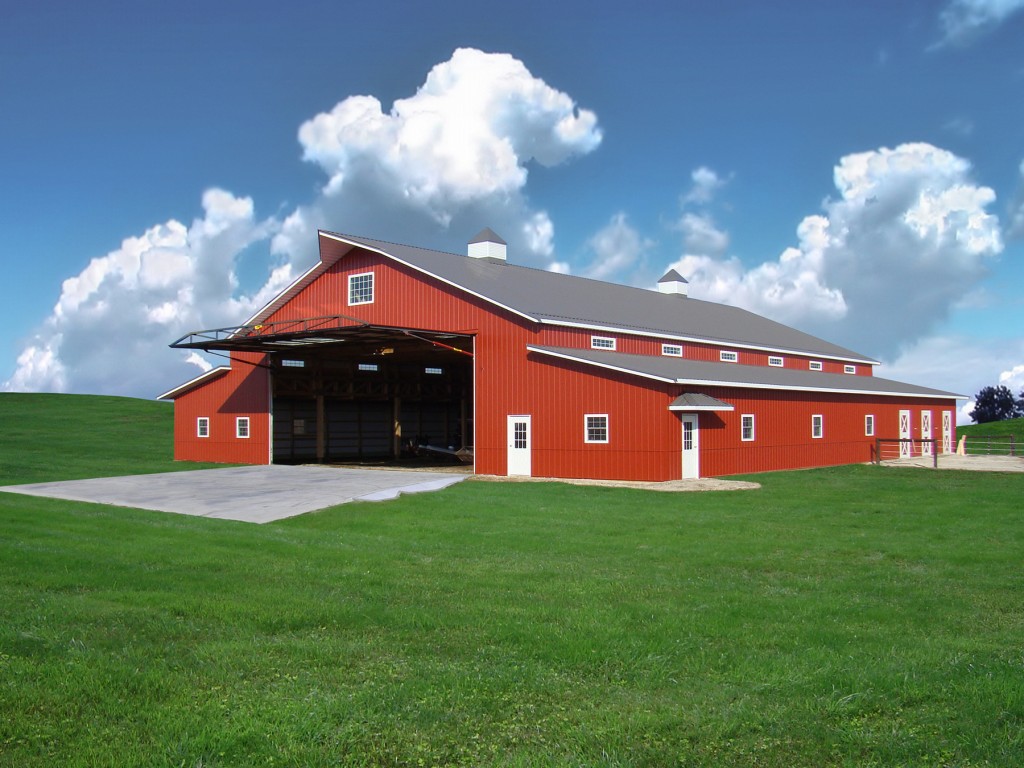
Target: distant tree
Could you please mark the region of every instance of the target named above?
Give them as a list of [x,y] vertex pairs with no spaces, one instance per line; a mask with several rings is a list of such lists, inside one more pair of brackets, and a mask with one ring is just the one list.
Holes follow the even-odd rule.
[[[1004,384],[994,387],[985,387],[975,396],[975,407],[970,414],[971,419],[976,423],[985,423],[1015,418],[1022,415],[1021,404]],[[1024,391],[1021,396],[1024,398]]]

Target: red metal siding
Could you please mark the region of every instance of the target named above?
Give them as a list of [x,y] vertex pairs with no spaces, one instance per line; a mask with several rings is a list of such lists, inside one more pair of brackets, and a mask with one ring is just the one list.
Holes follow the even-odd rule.
[[[232,370],[222,377],[183,394],[175,400],[175,460],[251,464],[268,464],[270,459],[270,421],[268,393],[268,375],[265,369],[246,364],[243,360],[258,362],[262,355],[236,354],[232,356]],[[236,438],[236,421],[237,417],[248,417],[250,421],[250,437]],[[210,418],[209,438],[197,437],[197,420],[200,416]]]
[[[507,473],[506,436],[508,414],[532,416],[532,472],[535,476],[667,480],[681,477],[681,417],[667,406],[682,391],[679,387],[525,352],[528,344],[589,348],[591,335],[615,336],[620,353],[661,355],[661,344],[676,341],[538,325],[382,256],[358,249],[351,251],[275,313],[265,322],[344,314],[372,324],[472,334],[474,346],[476,472],[486,474]],[[875,438],[864,436],[864,414],[874,414],[879,437],[898,437],[898,410],[911,407],[913,427],[920,431],[920,408],[933,410],[934,436],[941,437],[941,410],[951,410],[950,402],[709,387],[705,393],[735,405],[735,412],[700,414],[701,475],[708,476],[867,461]],[[176,408],[176,456],[181,459],[266,463],[271,453],[267,371],[235,361],[232,372],[179,398]],[[374,303],[347,306],[348,275],[374,272]],[[608,414],[609,443],[588,445],[584,439],[584,414]],[[718,361],[720,346],[683,343],[686,358]],[[756,441],[747,444],[740,440],[740,418],[743,413],[755,414]],[[247,441],[234,438],[234,416],[250,415],[252,435]],[[741,364],[767,365],[767,353],[739,350]],[[211,438],[195,438],[195,418],[211,416]],[[824,416],[824,439],[811,439],[811,414]],[[806,368],[808,359],[785,355],[787,367]],[[826,370],[842,372],[844,364],[822,361]],[[342,244],[324,243],[325,257]],[[858,366],[858,373],[870,373],[870,366]]]

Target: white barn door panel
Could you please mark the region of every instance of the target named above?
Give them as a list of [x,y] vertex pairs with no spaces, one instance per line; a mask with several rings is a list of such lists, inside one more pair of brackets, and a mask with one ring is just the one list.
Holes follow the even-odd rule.
[[[921,411],[921,437],[922,441],[932,439],[932,412],[928,410]],[[933,452],[933,444],[922,442],[922,455],[931,456]]]
[[[911,410],[899,410],[899,436],[901,440],[908,440],[912,437],[911,430]],[[912,456],[913,450],[913,444],[908,442],[900,442],[900,458]]]
[[944,453],[953,453],[953,448],[952,411],[942,411],[942,444]]

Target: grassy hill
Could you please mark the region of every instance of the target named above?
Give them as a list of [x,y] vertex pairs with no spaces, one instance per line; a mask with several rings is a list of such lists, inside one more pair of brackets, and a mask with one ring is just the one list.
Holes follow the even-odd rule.
[[0,393],[0,485],[193,469],[201,465],[173,462],[173,407],[169,403],[121,397],[55,394]]
[[[0,493],[0,765],[7,766],[451,766],[786,766],[1017,766],[1024,751],[1024,666],[1021,662],[1024,476],[858,466],[757,476],[761,491],[679,494],[548,484],[471,482],[390,502],[351,504],[262,526]],[[6,482],[28,481],[17,472],[79,475],[170,467],[170,412],[161,404],[119,399],[2,395],[0,462]],[[16,454],[51,446],[29,460]]]
[[1024,418],[1019,418],[981,424],[974,424],[957,427],[957,438],[964,434],[970,436],[974,435],[995,436],[1014,435],[1020,438],[1024,444]]

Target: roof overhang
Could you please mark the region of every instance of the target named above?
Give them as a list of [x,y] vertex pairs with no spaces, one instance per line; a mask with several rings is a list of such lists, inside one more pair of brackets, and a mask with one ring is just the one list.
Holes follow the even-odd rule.
[[157,396],[156,400],[173,400],[191,390],[208,382],[221,377],[231,370],[230,366],[219,366],[203,373],[179,386],[162,394]]
[[669,411],[688,412],[730,412],[735,410],[735,406],[702,393],[687,392],[675,399],[668,407]]
[[254,352],[266,354],[304,352],[342,345],[361,351],[375,347],[392,347],[397,344],[419,346],[426,344],[471,356],[471,334],[463,333],[374,325],[346,315],[330,316],[279,321],[198,331],[187,334],[171,344],[171,348],[227,352]]

